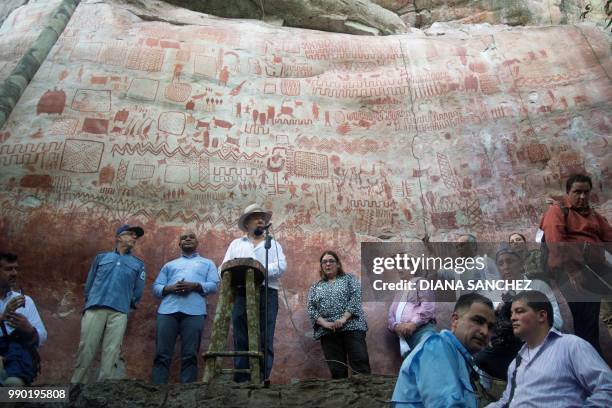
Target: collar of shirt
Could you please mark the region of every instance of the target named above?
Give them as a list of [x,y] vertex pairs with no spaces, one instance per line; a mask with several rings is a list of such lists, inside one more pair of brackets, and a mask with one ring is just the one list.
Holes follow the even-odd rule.
[[577,213],[583,216],[587,216],[591,214],[591,209],[590,204],[587,208],[583,209],[580,209],[572,205],[568,197],[566,195],[563,199],[563,204],[566,208],[571,209],[572,209]]
[[246,234],[240,239],[243,241],[248,242],[252,244],[254,248],[256,248],[262,244],[265,243],[265,239],[261,241],[256,244],[255,244],[248,238],[248,234]]
[[199,253],[196,251],[193,252],[193,253],[189,255],[182,252],[181,255],[184,259],[185,258],[189,259],[194,258],[199,256]]
[[[122,256],[122,254],[121,255],[116,247],[114,250],[114,251],[117,255]],[[131,250],[127,250],[129,251],[126,251],[123,255],[129,255],[131,254]]]
[[473,365],[473,357],[469,352],[457,338],[451,331],[447,330],[442,330],[439,334],[449,339],[455,347],[462,355],[470,365]]
[[[554,328],[551,328],[547,335],[542,343],[535,347],[539,347],[538,352],[530,358],[528,364],[535,360],[540,353],[540,351],[546,347],[550,341],[554,338],[562,337],[564,335]],[[528,347],[525,343],[520,350],[518,354],[520,354],[522,358],[526,357]]]

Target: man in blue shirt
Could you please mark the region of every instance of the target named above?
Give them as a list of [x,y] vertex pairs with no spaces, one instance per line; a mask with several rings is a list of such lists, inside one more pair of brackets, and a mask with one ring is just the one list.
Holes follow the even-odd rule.
[[116,230],[116,246],[114,251],[106,252],[97,255],[92,264],[85,285],[85,311],[82,318],[80,340],[75,369],[71,382],[76,383],[86,382],[89,368],[94,358],[101,341],[102,349],[100,368],[98,380],[112,379],[115,365],[119,357],[121,345],[127,324],[127,319],[130,308],[135,308],[143,294],[145,279],[144,262],[130,253],[139,238],[144,235],[144,231],[141,227],[124,224]]
[[180,235],[179,246],[182,252],[182,256],[164,265],[153,285],[153,294],[162,300],[158,310],[157,319],[156,351],[152,373],[152,384],[159,384],[167,383],[177,335],[181,337],[181,383],[196,382],[198,354],[203,326],[206,315],[206,295],[217,292],[219,282],[219,278],[216,266],[211,260],[201,257],[196,251],[198,246],[198,240],[194,232],[188,231]]
[[451,319],[451,331],[445,330],[438,334],[434,334],[415,348],[404,361],[401,367],[391,402],[397,407],[478,407],[477,397],[470,378],[476,377],[473,366],[472,355],[483,349],[488,344],[495,319],[492,302],[482,295],[475,293],[461,295],[456,304]]

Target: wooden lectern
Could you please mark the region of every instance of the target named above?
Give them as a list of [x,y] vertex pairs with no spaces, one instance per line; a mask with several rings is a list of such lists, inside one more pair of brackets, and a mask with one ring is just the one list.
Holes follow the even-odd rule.
[[[207,352],[203,353],[204,365],[203,383],[208,383],[221,373],[250,372],[252,384],[260,384],[260,360],[263,359],[263,354],[260,350],[259,306],[259,288],[264,279],[264,273],[265,269],[261,263],[251,258],[236,258],[223,264],[221,268],[221,289],[214,319],[210,345]],[[226,351],[232,309],[234,301],[233,291],[243,286],[246,290],[246,301],[249,351]],[[236,369],[221,369],[221,357],[249,356],[249,369],[242,370]]]

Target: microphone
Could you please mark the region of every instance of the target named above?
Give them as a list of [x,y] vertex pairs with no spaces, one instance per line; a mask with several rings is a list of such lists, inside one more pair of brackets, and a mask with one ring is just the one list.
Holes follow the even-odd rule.
[[262,227],[260,226],[256,227],[256,228],[253,233],[254,233],[255,236],[260,236],[273,225],[270,223]]

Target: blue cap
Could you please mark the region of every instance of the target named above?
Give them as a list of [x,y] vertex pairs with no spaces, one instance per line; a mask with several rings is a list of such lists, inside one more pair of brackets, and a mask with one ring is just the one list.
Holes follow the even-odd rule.
[[144,231],[141,227],[137,226],[130,226],[129,224],[125,224],[121,226],[116,230],[116,235],[119,235],[124,232],[129,231],[133,232],[136,234],[137,238],[139,238],[144,235]]

